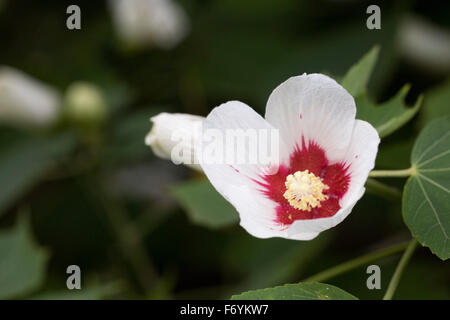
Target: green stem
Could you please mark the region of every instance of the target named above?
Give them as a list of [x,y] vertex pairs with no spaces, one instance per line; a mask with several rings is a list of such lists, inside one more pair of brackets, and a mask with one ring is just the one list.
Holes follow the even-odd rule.
[[416,172],[416,169],[413,167],[410,168],[401,170],[373,170],[369,173],[369,177],[408,177]]
[[399,283],[401,277],[406,266],[411,258],[418,243],[415,239],[414,239],[410,241],[410,242],[399,263],[397,266],[395,271],[393,277],[392,277],[387,290],[384,297],[383,296],[383,300],[391,300]]
[[139,237],[140,232],[133,222],[130,221],[126,213],[123,209],[115,204],[111,203],[111,200],[107,200],[108,202],[103,204],[107,215],[114,230],[117,236],[120,249],[123,255],[128,261],[131,267],[136,275],[141,286],[145,290],[146,294],[152,290],[157,281],[157,276],[155,268],[149,258],[146,251],[141,242],[140,235]]
[[407,246],[408,242],[397,244],[356,258],[336,266],[316,274],[302,281],[315,281],[320,282],[336,276],[371,262],[396,253],[403,251]]
[[113,231],[116,235],[119,247],[123,256],[129,264],[137,278],[142,289],[148,294],[158,282],[159,279],[154,266],[147,253],[139,237],[140,231],[134,223],[129,220],[127,213],[119,202],[115,199],[109,196],[105,190],[101,182],[97,181],[92,177],[85,182],[85,186],[90,190],[90,194],[94,196],[95,200],[99,202],[103,209],[111,225]]
[[401,199],[402,194],[400,190],[394,187],[385,184],[377,180],[369,178],[366,182],[366,188],[368,193],[370,193],[381,196],[388,199],[393,200],[393,201]]

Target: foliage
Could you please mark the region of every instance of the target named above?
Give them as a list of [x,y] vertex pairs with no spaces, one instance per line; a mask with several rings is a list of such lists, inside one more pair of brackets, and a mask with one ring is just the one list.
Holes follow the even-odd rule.
[[288,284],[278,287],[252,291],[249,291],[232,297],[232,300],[357,300],[355,297],[339,288],[326,284],[311,282],[304,282],[306,283],[294,284]]
[[49,257],[48,253],[36,243],[31,234],[29,217],[21,216],[16,225],[12,229],[0,232],[0,253],[2,257],[0,261],[0,299],[15,298],[23,297],[27,294],[39,288],[44,281],[47,262]]
[[431,122],[425,127],[417,139],[411,155],[411,162],[415,172],[409,179],[405,187],[403,198],[403,216],[413,236],[419,240],[422,245],[427,246],[438,256],[444,260],[450,258],[450,205],[449,201],[450,187],[450,170],[448,166],[450,162],[450,117],[437,119]]

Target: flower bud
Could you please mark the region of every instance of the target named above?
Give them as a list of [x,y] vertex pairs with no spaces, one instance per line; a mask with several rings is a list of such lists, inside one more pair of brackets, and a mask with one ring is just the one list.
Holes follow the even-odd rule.
[[10,67],[4,66],[0,66],[0,122],[15,125],[24,126],[45,127],[49,126],[58,118],[60,109],[61,99],[59,94],[56,90],[40,81],[35,79],[20,71]]
[[134,45],[154,45],[162,48],[169,49],[175,47],[187,34],[189,27],[189,22],[185,13],[181,7],[175,2],[171,0],[111,0],[110,3],[112,13],[118,34],[126,43]]
[[152,148],[153,152],[158,156],[164,159],[170,159],[177,164],[182,163],[196,170],[201,170],[196,155],[196,145],[201,135],[201,127],[204,117],[187,114],[179,114],[161,113],[149,119],[153,122],[153,127],[147,135],[145,139],[145,143]]
[[64,111],[67,118],[72,121],[77,123],[89,125],[96,125],[102,122],[107,117],[107,106],[104,98],[100,90],[96,85],[86,82],[76,82],[71,84],[67,90],[65,96]]

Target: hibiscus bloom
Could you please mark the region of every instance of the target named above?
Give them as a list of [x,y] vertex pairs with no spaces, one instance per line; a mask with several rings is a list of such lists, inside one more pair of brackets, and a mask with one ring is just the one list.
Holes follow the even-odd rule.
[[31,127],[49,127],[60,117],[61,98],[60,94],[52,87],[32,77],[17,69],[7,66],[0,66],[0,123],[6,123],[14,126]]
[[176,1],[168,0],[109,0],[114,22],[119,36],[127,43],[134,45],[153,45],[165,49],[172,49],[184,39],[190,28],[190,23],[185,11]]
[[217,191],[233,205],[239,213],[241,226],[254,236],[260,238],[280,237],[299,240],[309,240],[315,238],[320,232],[333,227],[345,219],[365,191],[364,185],[369,173],[373,169],[380,139],[376,130],[367,122],[355,119],[356,109],[353,97],[333,79],[321,74],[305,74],[287,80],[276,88],[271,94],[267,103],[265,119],[244,103],[233,101],[227,102],[212,110],[203,123],[203,130],[214,129],[224,131],[231,129],[278,129],[280,138],[279,149],[280,160],[274,174],[268,174],[265,166],[254,164],[240,164],[200,163],[204,172]]

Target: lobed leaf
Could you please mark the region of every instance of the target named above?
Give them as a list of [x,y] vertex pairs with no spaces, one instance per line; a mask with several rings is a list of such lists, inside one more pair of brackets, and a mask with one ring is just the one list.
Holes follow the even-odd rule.
[[405,99],[410,89],[410,85],[405,85],[395,96],[386,102],[380,105],[377,105],[371,101],[366,94],[356,98],[357,112],[356,118],[359,119],[364,120],[372,124],[378,132],[381,137],[386,137],[407,123],[417,112],[422,104],[423,96],[420,96],[412,107],[408,107],[405,103]]
[[379,46],[375,46],[367,53],[354,65],[350,68],[342,80],[341,84],[352,96],[357,97],[365,92],[369,80],[378,58],[379,52]]
[[356,64],[352,66],[341,81],[342,86],[355,98],[357,109],[357,118],[371,123],[377,130],[381,138],[387,136],[407,123],[418,111],[422,103],[423,97],[419,97],[412,107],[408,107],[405,103],[405,98],[409,91],[409,85],[405,85],[395,96],[386,102],[381,104],[376,104],[368,97],[367,90],[367,85],[377,61],[379,53],[379,47],[375,46],[359,60]]

